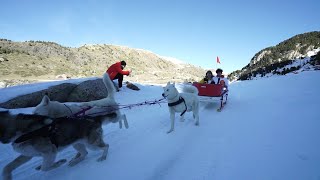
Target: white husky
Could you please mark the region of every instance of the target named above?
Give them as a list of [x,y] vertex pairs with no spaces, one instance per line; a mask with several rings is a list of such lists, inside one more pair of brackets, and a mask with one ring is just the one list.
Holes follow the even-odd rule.
[[165,87],[164,86],[164,91],[162,95],[164,97],[168,100],[169,112],[170,112],[171,126],[170,130],[167,133],[174,131],[174,127],[175,115],[176,112],[181,112],[180,117],[181,115],[181,121],[184,121],[184,113],[187,112],[191,111],[193,112],[193,116],[196,121],[195,125],[199,125],[199,107],[198,90],[194,86],[186,85],[183,88],[183,93],[179,93],[175,86],[175,83],[172,84],[171,85],[169,81]]
[[44,96],[40,104],[37,105],[32,113],[39,115],[48,116],[52,118],[58,118],[62,117],[78,115],[82,115],[97,116],[103,114],[116,113],[116,116],[110,118],[110,116],[106,116],[109,121],[104,122],[119,122],[120,129],[122,126],[122,120],[123,120],[126,128],[128,128],[128,123],[125,114],[121,114],[120,109],[119,111],[119,106],[115,100],[114,96],[115,90],[113,83],[107,73],[104,73],[103,77],[103,81],[108,91],[107,97],[102,99],[78,104],[68,105],[55,101],[50,101],[49,96]]

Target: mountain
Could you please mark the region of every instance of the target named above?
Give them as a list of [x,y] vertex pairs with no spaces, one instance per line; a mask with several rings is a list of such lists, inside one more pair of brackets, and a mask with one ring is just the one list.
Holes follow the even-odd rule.
[[150,51],[140,49],[136,49],[123,46],[101,44],[91,45],[84,45],[78,48],[65,47],[53,42],[37,41],[15,42],[5,39],[0,39],[0,80],[7,82],[18,80],[23,81],[29,81],[50,80],[55,79],[60,76],[70,78],[75,78],[97,76],[101,76],[110,65],[120,60],[125,60],[127,63],[127,68],[133,70],[132,75],[124,79],[144,83],[163,83],[169,81],[181,82],[185,80],[190,81],[197,80],[205,74],[205,70],[190,64],[183,63],[179,60],[158,55]]
[[[249,63],[249,64],[244,67],[240,70],[235,71],[229,74],[228,78],[231,80],[245,80],[250,79],[258,74],[262,75],[262,76],[268,73],[280,74],[284,74],[286,73],[279,72],[278,69],[290,64],[295,63],[293,62],[300,59],[304,59],[307,61],[316,61],[316,55],[320,50],[320,31],[315,31],[297,35],[289,39],[282,42],[275,46],[269,47],[262,50],[255,54]],[[288,72],[293,71],[302,67],[296,67],[286,71]]]

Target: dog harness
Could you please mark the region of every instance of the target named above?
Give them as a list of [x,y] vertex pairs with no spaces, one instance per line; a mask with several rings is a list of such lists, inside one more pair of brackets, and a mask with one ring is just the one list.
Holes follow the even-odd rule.
[[[60,125],[60,123],[67,122],[67,121],[74,122],[78,121],[78,123],[81,123],[88,120],[86,119],[80,119],[72,118],[66,117],[68,118],[57,118],[51,123],[40,128],[27,133],[22,135],[15,140],[14,143],[22,143],[29,140],[34,138],[37,137],[49,138],[49,139],[53,145],[55,145],[57,148],[62,145],[62,146],[65,145],[61,143],[58,138],[61,138],[61,134],[63,136],[64,134],[59,127]],[[67,141],[72,141],[75,137],[71,137],[71,138],[74,138]],[[81,128],[80,125],[79,128]]]
[[21,143],[31,139],[35,137],[41,136],[42,137],[49,137],[52,132],[53,131],[51,130],[55,128],[52,128],[55,124],[56,123],[53,123],[46,125],[40,128],[30,132],[22,135],[15,140],[14,143]]
[[86,108],[82,108],[82,110],[76,113],[73,113],[70,107],[65,104],[64,105],[68,110],[69,108],[70,114],[71,112],[71,117],[78,117],[85,116],[86,111],[87,111],[93,108],[94,107],[88,106]]
[[80,111],[72,115],[75,117],[84,116],[86,112],[87,111],[93,108],[94,107],[89,106],[85,108],[84,108]]
[[170,103],[168,103],[169,108],[170,107],[178,105],[183,102],[185,106],[185,110],[179,115],[181,116],[185,115],[184,114],[187,110],[187,106],[184,99],[180,96],[178,101]]

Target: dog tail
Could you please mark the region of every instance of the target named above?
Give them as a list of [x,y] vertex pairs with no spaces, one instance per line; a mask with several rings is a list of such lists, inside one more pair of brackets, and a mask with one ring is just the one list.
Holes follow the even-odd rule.
[[198,89],[195,87],[191,85],[184,85],[182,91],[186,93],[192,93],[198,95]]
[[106,89],[107,87],[108,94],[107,98],[114,98],[115,90],[114,84],[113,83],[108,74],[109,73],[104,73],[103,77],[103,81],[105,85]]

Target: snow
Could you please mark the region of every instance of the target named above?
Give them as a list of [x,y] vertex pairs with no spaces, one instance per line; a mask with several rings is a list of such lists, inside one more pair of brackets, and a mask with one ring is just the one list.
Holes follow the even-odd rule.
[[316,55],[320,50],[320,48],[316,48],[318,49],[314,49],[312,50],[307,52],[307,56],[311,57],[312,56]]
[[[18,180],[37,179],[51,180],[58,179],[70,180],[103,179],[153,179],[246,180],[256,179],[263,180],[281,180],[286,179],[295,180],[320,179],[320,143],[318,139],[320,135],[320,124],[318,112],[320,103],[319,71],[305,71],[298,74],[288,74],[284,76],[276,76],[250,81],[236,82],[229,85],[230,90],[228,103],[222,112],[216,112],[219,102],[207,103],[201,103],[200,116],[200,126],[195,126],[191,113],[186,113],[186,122],[180,122],[178,112],[176,116],[175,131],[170,134],[165,134],[170,127],[170,122],[167,104],[134,107],[130,109],[123,109],[122,112],[126,114],[130,125],[129,129],[119,129],[117,124],[109,124],[104,126],[104,139],[110,146],[107,160],[100,162],[96,161],[101,152],[95,151],[90,151],[86,159],[74,167],[69,167],[65,164],[58,168],[47,172],[40,172],[33,169],[41,163],[41,158],[35,158],[20,167],[13,172],[13,178]],[[138,84],[140,91],[133,91],[125,87],[115,95],[117,100],[122,105],[160,99],[163,89],[158,85],[146,85]],[[19,155],[12,150],[12,146],[0,144],[0,169]],[[68,148],[58,155],[58,159],[63,158],[71,159],[75,154],[75,150]],[[30,86],[26,85],[19,88],[21,94],[26,88],[29,93],[32,88],[39,89],[34,85]],[[32,108],[13,110],[16,112],[31,112]],[[13,90],[11,96],[18,95]],[[179,90],[182,84],[178,84]]]

